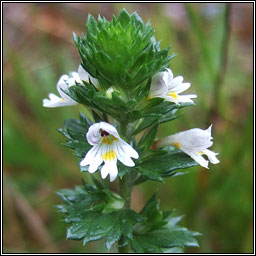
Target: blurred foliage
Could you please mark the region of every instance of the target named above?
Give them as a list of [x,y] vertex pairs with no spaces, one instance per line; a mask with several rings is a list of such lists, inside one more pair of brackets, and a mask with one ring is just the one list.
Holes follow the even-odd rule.
[[[56,130],[68,118],[76,118],[78,110],[88,115],[87,110],[81,106],[50,109],[42,108],[42,100],[50,92],[54,92],[57,80],[63,74],[78,68],[79,56],[73,43],[72,32],[79,34],[84,30],[85,19],[89,13],[96,17],[101,14],[109,19],[124,7],[130,12],[137,11],[145,21],[150,20],[152,25],[156,30],[156,40],[162,39],[161,47],[170,47],[177,56],[170,63],[175,75],[183,75],[186,81],[192,82],[191,92],[196,93],[198,97],[196,106],[184,112],[181,117],[170,124],[162,124],[158,137],[163,137],[172,133],[197,127],[204,129],[213,122],[214,151],[219,152],[220,164],[212,167],[210,171],[195,167],[187,174],[166,181],[165,185],[147,182],[135,188],[132,203],[133,209],[138,212],[151,195],[152,184],[157,186],[163,210],[176,207],[182,213],[187,213],[181,224],[204,234],[199,238],[200,247],[186,251],[197,253],[250,253],[253,249],[253,78],[252,56],[253,46],[253,3],[237,3],[231,4],[229,39],[226,70],[222,68],[222,39],[225,32],[226,5],[222,3],[196,4],[160,3],[110,3],[3,3],[3,39],[4,55],[3,66],[4,70],[3,83],[3,167],[4,171],[3,218],[3,238],[4,252],[14,253],[49,252],[75,253],[106,252],[102,240],[83,247],[80,243],[65,240],[65,224],[59,221],[60,215],[55,207],[60,201],[55,191],[65,187],[73,188],[83,177],[86,181],[90,180],[86,173],[80,173],[75,156],[72,156],[71,151],[60,145],[64,139]],[[221,76],[221,83],[216,84],[216,76]],[[111,190],[115,191],[118,184],[114,183]],[[218,96],[214,90],[218,86]],[[217,95],[217,105],[215,101]]]

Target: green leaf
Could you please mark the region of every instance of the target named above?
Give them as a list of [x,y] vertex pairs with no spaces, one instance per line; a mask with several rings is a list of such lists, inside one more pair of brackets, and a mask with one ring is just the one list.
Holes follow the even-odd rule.
[[[94,107],[93,102],[92,104],[91,97],[92,99],[94,92],[94,90],[91,85],[91,88],[88,86],[75,85],[70,87],[69,88],[67,94],[75,101],[81,104],[83,104],[87,106]],[[85,82],[84,83],[85,85]]]
[[[159,124],[171,121],[177,118],[178,116],[176,113],[178,109],[184,108],[185,107],[195,105],[191,103],[187,103],[175,104],[171,102],[163,101],[163,99],[159,98],[154,98],[148,102],[148,104],[142,111],[138,111],[138,114],[134,118],[139,119],[132,134],[132,135],[136,135],[145,129],[155,124]],[[152,134],[154,135],[154,130],[152,130]]]
[[65,216],[64,221],[69,224],[67,231],[67,239],[82,240],[84,245],[91,241],[99,240],[105,237],[105,243],[108,250],[117,242],[122,240],[124,245],[129,242],[134,251],[138,253],[155,253],[164,251],[165,248],[171,248],[193,246],[198,246],[196,236],[201,235],[197,232],[193,232],[183,227],[177,225],[183,216],[172,216],[174,211],[164,212],[159,209],[159,203],[155,193],[148,201],[139,214],[130,209],[121,208],[108,212],[104,212],[104,207],[112,200],[116,198],[120,199],[120,196],[108,190],[102,188],[98,181],[94,180],[95,185],[90,185],[83,181],[84,187],[77,186],[74,190],[68,189],[64,189],[58,192],[64,201],[66,205],[59,205],[58,208]]
[[158,158],[160,156],[164,155],[168,153],[168,151],[161,149],[151,149],[144,151],[140,156],[140,163],[144,162],[148,160],[150,160],[154,158]]
[[86,116],[82,113],[80,111],[79,116],[79,118],[81,123],[84,124],[84,125],[87,129],[93,124],[91,120]]
[[117,21],[119,21],[123,27],[126,27],[130,21],[130,17],[128,13],[125,9],[123,9],[118,16]]
[[[115,224],[117,220],[119,217],[119,213],[117,212],[112,212],[114,213],[104,214],[98,215],[96,219],[91,220],[90,226],[86,234],[84,234],[83,244],[85,245],[87,243],[91,241],[99,240],[105,236],[107,236],[109,232]],[[87,222],[87,220],[83,220],[86,222]]]
[[[67,93],[72,99],[81,104],[94,108],[103,113],[103,115],[109,114],[117,120],[120,120],[121,116],[122,116],[121,113],[127,113],[131,111],[129,105],[127,105],[125,101],[120,97],[121,95],[119,92],[115,91],[112,93],[112,97],[110,98],[108,97],[106,92],[100,92],[95,90],[92,86],[92,85],[84,83],[86,84],[84,86],[78,85],[71,86],[68,93]],[[103,119],[104,118],[99,118],[99,114],[96,119],[102,121]]]
[[159,210],[159,202],[156,198],[156,194],[154,194],[148,201],[139,214],[143,217],[144,221],[137,223],[134,229],[135,234],[140,235],[155,229],[164,225],[167,223],[164,219],[166,217],[164,213],[163,212]]
[[93,181],[93,182],[97,189],[102,190],[104,189],[104,186],[92,175],[91,177]]
[[131,209],[124,209],[124,200],[117,194],[105,188],[94,178],[93,179],[94,185],[90,185],[83,180],[83,187],[77,186],[75,190],[67,189],[59,190],[58,195],[64,200],[65,204],[58,206],[59,211],[65,214],[64,221],[70,225],[67,229],[67,239],[83,240],[84,246],[87,242],[98,240],[105,237],[106,241],[105,240],[106,248],[109,250],[113,244],[117,242],[121,237],[129,239],[133,239],[133,228],[136,223],[143,221],[142,217]]
[[132,135],[136,135],[143,130],[154,124],[157,119],[158,118],[152,117],[148,117],[150,118],[144,118],[139,121],[139,125],[135,129],[132,134]]
[[183,227],[178,226],[177,223],[183,218],[180,216],[172,216],[173,211],[166,212],[162,212],[159,208],[159,202],[156,197],[155,193],[148,201],[140,213],[144,217],[144,221],[136,224],[134,231],[133,240],[130,242],[131,246],[136,253],[157,253],[164,252],[166,248],[189,247],[187,246],[194,247],[199,245],[195,237],[201,234],[197,232],[193,232]]
[[171,248],[163,248],[163,253],[168,254],[179,254],[184,253],[184,252],[183,248],[177,247],[173,247]]
[[73,32],[73,40],[77,48],[78,46],[79,48],[80,40],[80,39],[78,35],[75,35],[77,34]]
[[100,216],[100,214],[99,213],[91,212],[87,212],[86,215],[84,215],[83,221],[80,221],[73,224],[67,228],[67,236],[66,234],[67,239],[79,240],[84,238],[84,236],[86,236],[89,230],[92,225],[92,222]]
[[105,244],[107,249],[110,250],[110,249],[113,245],[114,244],[120,239],[121,235],[122,234],[120,224],[118,220],[112,227],[109,231],[106,236],[106,239]]
[[118,162],[117,164],[118,168],[118,175],[120,179],[122,179],[124,175],[131,171],[131,170],[130,168],[125,166],[122,164]]
[[149,131],[144,133],[144,134],[138,143],[138,148],[148,149],[152,144],[154,142],[158,127],[158,125],[154,125]]
[[147,236],[147,237],[150,241],[151,239],[162,248],[183,247],[197,247],[199,246],[197,240],[192,236],[198,235],[198,233],[196,233],[192,232],[185,228],[177,227],[176,227],[171,230],[167,228],[164,228],[150,232]]
[[148,179],[157,181],[165,183],[164,182],[164,181],[162,177],[161,178],[161,174],[157,173],[155,170],[147,168],[148,169],[141,167],[143,168],[137,167],[137,169],[142,175]]
[[178,119],[178,115],[175,115],[177,111],[177,109],[175,109],[163,115],[158,119],[158,123],[160,124],[168,122],[176,119],[177,117]]
[[[152,174],[150,173],[155,173],[155,175],[160,175],[158,176],[166,177],[175,175],[178,172],[175,170],[183,169],[198,165],[198,163],[181,151],[174,149],[168,149],[167,153],[165,154],[159,155],[156,159],[156,157],[147,158],[143,160],[141,158],[141,162],[137,164],[135,168],[136,168],[141,172],[145,174],[147,173]],[[150,178],[150,174],[146,177]]]
[[75,150],[75,155],[79,157],[79,158],[83,158],[88,151],[91,147],[87,141],[86,136],[86,134],[89,128],[92,123],[90,119],[81,113],[80,114],[80,120],[73,119],[69,119],[64,122],[63,128],[58,129],[59,132],[65,136],[67,140],[65,144],[64,145]]
[[89,33],[93,33],[91,34],[95,33],[95,31],[97,28],[97,23],[94,17],[90,14],[88,14],[87,22],[86,27],[88,32],[89,30]]
[[121,227],[123,235],[130,239],[133,239],[133,225],[132,221],[128,215],[124,214],[123,216],[122,214],[122,219],[120,220],[121,222]]
[[184,103],[176,104],[172,102],[167,101],[163,101],[163,99],[155,98],[150,100],[149,101],[148,106],[144,108],[143,115],[147,116],[151,116],[156,114],[157,113],[159,115],[164,115],[173,111],[174,110],[180,109],[186,107],[196,105],[193,103]]
[[140,213],[141,215],[146,217],[150,215],[153,211],[155,209],[157,209],[158,211],[159,205],[159,204],[157,200],[157,194],[155,193],[147,202],[143,208]]
[[163,253],[162,249],[146,237],[144,236],[135,236],[133,240],[131,242],[131,246],[133,250],[137,253]]
[[92,110],[92,113],[95,123],[102,121],[102,119],[96,111]]
[[176,227],[172,230],[167,228],[163,228],[157,229],[153,231],[143,235],[136,235],[131,243],[132,247],[136,253],[162,253],[164,248],[187,247],[199,247],[197,240],[193,237],[200,235],[196,232],[192,232],[185,228]]

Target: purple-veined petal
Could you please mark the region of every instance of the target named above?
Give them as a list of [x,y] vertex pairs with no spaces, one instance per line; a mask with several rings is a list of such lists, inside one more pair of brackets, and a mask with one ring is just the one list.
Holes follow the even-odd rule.
[[101,145],[97,144],[99,145],[94,145],[87,153],[84,158],[84,159],[81,160],[80,164],[81,166],[85,166],[90,164],[93,163],[95,158],[98,158],[98,156],[101,156],[101,150],[100,152]]
[[87,140],[90,145],[95,145],[100,143],[101,142],[100,127],[100,123],[96,123],[90,126],[86,135]]

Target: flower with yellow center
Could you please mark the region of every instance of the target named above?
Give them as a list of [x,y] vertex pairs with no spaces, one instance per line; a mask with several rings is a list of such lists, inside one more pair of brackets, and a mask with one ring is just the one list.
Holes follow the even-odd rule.
[[[204,130],[197,128],[192,129],[175,134],[156,141],[155,146],[156,148],[160,148],[171,145],[176,147],[188,155],[192,158],[202,166],[208,168],[209,161],[213,164],[217,164],[220,162],[217,158],[218,153],[216,153],[208,149],[206,149],[213,145],[211,133],[212,124],[208,129]],[[208,162],[202,155],[206,155],[209,160]]]
[[174,78],[171,70],[167,68],[166,71],[160,72],[154,75],[152,79],[150,91],[148,96],[148,100],[149,99],[156,97],[164,98],[165,100],[173,102],[177,104],[182,103],[193,103],[193,102],[192,98],[196,98],[198,96],[193,94],[191,95],[178,95],[182,92],[186,90],[190,87],[190,83],[183,83],[183,78],[182,76],[178,76]]
[[96,123],[91,126],[90,127],[86,135],[88,143],[93,146],[87,153],[84,158],[80,163],[81,166],[89,165],[88,172],[92,173],[96,172],[100,165],[104,162],[104,164],[101,169],[101,175],[104,180],[109,174],[111,182],[115,180],[118,174],[117,164],[117,160],[121,161],[125,165],[131,167],[135,165],[131,158],[137,159],[139,156],[137,152],[127,143],[121,139],[115,127],[105,122],[99,122],[101,123]]
[[69,106],[76,105],[79,104],[75,101],[64,92],[68,90],[68,88],[76,84],[77,83],[82,84],[82,80],[87,82],[88,83],[89,83],[89,79],[97,89],[98,84],[98,80],[90,76],[88,72],[84,70],[82,66],[80,65],[78,69],[78,73],[76,72],[71,72],[70,76],[66,75],[62,75],[59,80],[56,87],[57,87],[58,92],[61,97],[58,96],[52,93],[48,94],[49,99],[43,99],[43,106],[45,107],[52,108],[56,107]]

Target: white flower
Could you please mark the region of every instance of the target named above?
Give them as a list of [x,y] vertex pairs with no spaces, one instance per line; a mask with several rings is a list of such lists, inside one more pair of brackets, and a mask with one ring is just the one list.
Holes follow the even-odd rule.
[[[208,168],[209,161],[214,164],[218,164],[220,161],[215,157],[219,154],[207,149],[213,145],[211,133],[212,124],[208,129],[204,130],[197,128],[192,129],[172,135],[165,138],[161,139],[156,142],[156,147],[159,148],[171,145],[175,146],[187,154],[203,167]],[[205,160],[202,155],[206,155],[210,161]]]
[[69,106],[78,104],[78,103],[68,96],[64,91],[67,91],[69,87],[75,85],[75,82],[81,83],[78,73],[72,71],[71,76],[66,75],[62,75],[59,80],[56,87],[59,93],[60,97],[52,93],[49,94],[49,99],[43,99],[43,106],[51,108],[65,106]]
[[87,153],[83,160],[79,163],[82,166],[90,165],[88,170],[90,173],[94,173],[102,163],[104,160],[104,164],[101,170],[101,175],[104,180],[109,173],[111,182],[115,180],[118,174],[117,164],[117,160],[121,161],[125,165],[131,167],[135,165],[131,158],[131,157],[137,159],[139,156],[137,152],[127,143],[121,139],[115,127],[105,122],[99,122],[101,123],[96,123],[91,126],[90,127],[86,135],[89,144],[93,146]]
[[87,71],[85,71],[81,65],[80,65],[78,69],[78,73],[76,72],[71,72],[70,76],[66,75],[62,75],[59,80],[56,87],[59,93],[60,97],[52,93],[49,94],[49,99],[43,99],[43,106],[51,108],[65,106],[77,105],[78,103],[75,101],[64,92],[68,90],[68,88],[76,84],[77,83],[82,84],[82,80],[86,81],[88,84],[90,79],[92,83],[96,86],[98,86],[98,80],[90,76]]
[[149,99],[156,97],[164,98],[165,100],[173,102],[177,104],[182,103],[193,103],[193,99],[192,101],[191,98],[195,98],[198,96],[196,95],[180,95],[178,94],[186,90],[190,87],[190,83],[183,83],[183,78],[182,76],[178,76],[174,78],[171,70],[167,68],[166,71],[160,72],[154,75],[152,79],[151,86],[148,98]]
[[83,65],[79,65],[78,72],[78,76],[79,74],[80,79],[88,83],[89,83],[89,79],[91,81],[94,86],[98,89],[99,89],[99,84],[98,80],[90,75],[82,66]]

